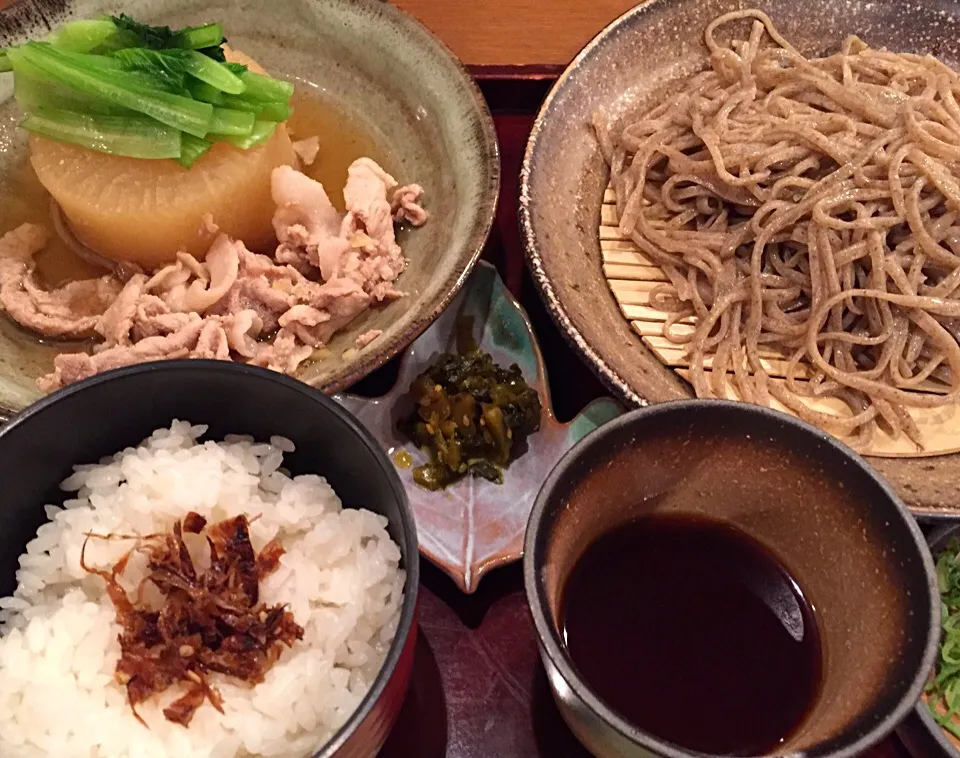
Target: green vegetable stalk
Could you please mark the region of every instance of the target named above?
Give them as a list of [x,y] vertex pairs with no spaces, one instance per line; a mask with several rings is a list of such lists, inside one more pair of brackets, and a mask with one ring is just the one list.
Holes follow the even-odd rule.
[[146,25],[122,15],[67,23],[43,41],[33,41],[0,50],[0,72],[14,73],[14,97],[24,114],[23,127],[36,134],[107,153],[145,159],[173,158],[188,168],[217,141],[227,141],[243,150],[263,143],[291,113],[292,84],[248,71],[245,66],[226,62],[223,47],[225,40],[221,23],[181,29]]

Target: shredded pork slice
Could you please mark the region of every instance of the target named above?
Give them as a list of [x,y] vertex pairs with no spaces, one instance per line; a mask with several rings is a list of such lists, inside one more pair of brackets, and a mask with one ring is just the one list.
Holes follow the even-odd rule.
[[289,266],[276,264],[269,257],[250,252],[239,242],[233,242],[239,256],[239,268],[235,282],[209,312],[222,315],[248,310],[254,311],[260,320],[264,331],[271,332],[277,329],[279,317],[296,304],[297,299],[293,292],[296,284],[305,279],[297,270]]
[[[315,240],[325,235],[337,235],[340,228],[340,218],[322,185],[289,166],[282,166],[273,170],[271,177],[271,195],[277,207],[273,220],[274,229],[280,243],[288,242],[298,246],[314,244]],[[306,235],[305,239],[297,228],[305,229]],[[295,232],[297,236],[291,236],[291,231]]]
[[0,237],[0,259],[7,261],[12,259],[26,263],[30,261],[36,253],[40,252],[49,240],[49,231],[40,224],[25,223]]
[[183,310],[203,313],[221,300],[237,281],[239,270],[239,253],[237,243],[225,235],[221,235],[216,240],[208,252],[204,264],[208,281],[198,278],[191,282],[185,293],[185,300]]
[[[199,314],[193,313],[173,312],[162,299],[154,295],[142,295],[137,305],[136,315],[131,332],[131,337],[134,342],[153,336],[161,336],[175,332],[200,318]],[[104,346],[109,347],[111,343],[107,342]]]
[[424,189],[419,184],[411,184],[399,188],[394,191],[393,200],[391,206],[393,217],[396,222],[408,221],[413,227],[419,227],[425,224],[429,217],[428,213],[420,204]]
[[134,274],[126,283],[118,296],[102,315],[95,327],[96,331],[109,342],[119,345],[126,345],[130,343],[130,334],[137,316],[139,303],[144,293],[147,277],[142,274]]
[[348,168],[348,179],[343,191],[346,209],[360,224],[363,230],[380,245],[385,248],[395,245],[395,237],[391,204],[387,197],[387,193],[397,186],[397,181],[373,161],[367,158],[360,158]]
[[313,348],[300,342],[295,333],[288,329],[280,328],[272,344],[263,345],[251,363],[258,366],[265,367],[278,372],[290,374],[296,371],[302,363],[310,358],[313,353]]
[[0,238],[0,306],[19,324],[44,336],[62,338],[81,338],[91,336],[103,313],[120,291],[120,285],[112,276],[71,282],[54,290],[46,290],[35,280],[33,256],[43,248],[50,235],[44,227],[34,224],[23,224]]
[[304,166],[310,166],[315,162],[320,148],[319,139],[317,136],[313,136],[292,142],[293,149]]
[[201,237],[215,234],[219,231],[219,227],[215,222],[212,214],[208,212],[204,214],[201,220],[201,225],[198,233]]
[[[252,252],[240,241],[219,234],[202,262],[181,251],[175,262],[151,274],[134,274],[124,283],[114,275],[72,284],[47,293],[32,280],[32,255],[46,242],[44,229],[25,226],[0,240],[0,301],[17,320],[46,334],[99,334],[104,340],[90,353],[61,354],[55,361],[54,371],[38,383],[48,391],[106,370],[140,362],[183,357],[240,360],[291,374],[367,308],[402,296],[395,283],[407,264],[394,233],[393,221],[402,217],[414,225],[427,217],[418,204],[422,191],[418,184],[397,188],[397,182],[371,159],[359,159],[350,166],[344,193],[346,214],[336,211],[322,185],[290,167],[279,167],[272,173],[271,189],[277,208],[273,221],[279,244],[272,256]],[[381,335],[378,329],[362,333],[355,344],[362,348]],[[275,333],[273,341],[261,341],[261,337]]]
[[101,372],[138,363],[177,358],[188,358],[229,359],[231,339],[235,344],[240,338],[237,333],[235,321],[239,321],[248,328],[244,335],[256,339],[258,322],[254,314],[242,313],[201,318],[197,315],[183,327],[172,333],[147,337],[131,345],[116,345],[99,350],[92,355],[84,353],[61,354],[54,359],[54,371],[40,379],[41,390],[51,391],[77,380],[87,378]]
[[366,331],[359,335],[355,341],[355,347],[358,349],[362,349],[370,344],[383,334],[382,330],[376,329]]

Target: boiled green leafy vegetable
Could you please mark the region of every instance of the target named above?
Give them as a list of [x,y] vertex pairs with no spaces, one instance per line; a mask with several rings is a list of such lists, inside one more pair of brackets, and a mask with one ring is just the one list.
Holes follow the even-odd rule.
[[954,539],[939,556],[937,562],[937,572],[941,596],[942,620],[942,635],[940,651],[934,678],[927,688],[927,703],[934,717],[941,726],[960,739],[960,641],[960,539]]
[[0,50],[0,72],[13,71],[15,99],[25,115],[22,127],[36,134],[107,153],[147,159],[173,158],[188,167],[217,141],[227,141],[243,150],[263,143],[291,113],[292,84],[249,71],[246,66],[226,62],[223,47],[225,40],[221,24],[210,24],[176,30],[166,26],[149,26],[124,15],[69,22],[42,41],[33,41]]

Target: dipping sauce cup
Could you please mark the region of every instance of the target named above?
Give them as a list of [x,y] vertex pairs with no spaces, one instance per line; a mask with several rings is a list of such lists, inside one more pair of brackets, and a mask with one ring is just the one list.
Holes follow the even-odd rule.
[[[607,706],[581,677],[562,638],[562,606],[565,589],[578,560],[597,538],[635,519],[653,515],[708,519],[738,529],[767,549],[797,582],[814,611],[822,648],[822,675],[819,692],[797,727],[769,755],[841,758],[856,756],[884,738],[908,714],[919,697],[933,663],[939,635],[940,609],[933,563],[919,527],[890,487],[855,453],[829,435],[788,415],[743,403],[695,400],[656,405],[629,413],[591,433],[562,459],[542,487],[527,527],[524,563],[525,587],[550,685],[563,717],[582,743],[599,758],[707,756],[665,741],[633,725]],[[605,654],[615,658],[623,653],[613,644]],[[650,622],[656,622],[656,608],[649,608]],[[632,603],[626,592],[622,604]]]

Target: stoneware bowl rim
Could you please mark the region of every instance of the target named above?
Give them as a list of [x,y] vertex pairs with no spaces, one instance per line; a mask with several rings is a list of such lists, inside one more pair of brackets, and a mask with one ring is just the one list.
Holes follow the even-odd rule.
[[542,486],[530,516],[525,537],[523,567],[524,588],[542,654],[548,658],[565,683],[608,728],[624,736],[632,742],[664,758],[687,758],[704,754],[680,748],[657,738],[623,720],[596,697],[576,673],[563,649],[560,638],[553,624],[542,581],[543,556],[537,548],[545,511],[559,481],[587,449],[595,446],[625,427],[655,425],[657,418],[669,414],[694,412],[699,408],[710,407],[754,417],[762,423],[777,422],[812,435],[831,448],[833,454],[844,457],[880,488],[893,508],[890,517],[897,515],[911,537],[925,574],[931,596],[929,626],[922,662],[910,685],[889,713],[852,744],[829,754],[829,758],[854,758],[880,741],[911,713],[920,697],[939,646],[940,614],[935,567],[925,539],[916,521],[889,484],[854,451],[832,436],[799,419],[769,408],[728,400],[687,399],[660,403],[632,410],[591,432],[561,458]]
[[[393,465],[365,427],[348,411],[327,395],[294,378],[267,369],[233,362],[201,359],[180,359],[139,364],[109,371],[67,386],[37,401],[0,428],[0,438],[37,416],[55,411],[60,402],[71,396],[84,393],[88,388],[123,380],[143,374],[157,372],[173,375],[182,371],[207,371],[217,373],[234,373],[252,384],[271,383],[281,384],[301,395],[304,400],[318,405],[344,422],[370,453],[369,459],[384,471],[396,498],[404,535],[405,561],[403,567],[406,573],[404,595],[398,627],[382,666],[369,690],[355,710],[330,740],[318,747],[312,758],[332,758],[370,714],[394,673],[415,625],[420,574],[418,543],[415,522],[405,489]],[[102,423],[110,423],[111,414],[106,414]]]
[[[470,254],[462,259],[459,276],[445,294],[434,303],[433,307],[412,321],[408,330],[380,350],[373,352],[367,360],[358,361],[351,370],[344,372],[342,376],[325,382],[322,387],[325,392],[332,393],[346,388],[385,364],[421,335],[450,304],[468,279],[486,244],[495,221],[500,198],[502,169],[499,141],[491,111],[479,87],[461,60],[441,38],[411,14],[383,0],[349,0],[352,5],[362,5],[391,16],[393,22],[417,33],[443,53],[461,78],[461,92],[468,93],[476,108],[482,138],[485,169],[490,173],[486,194],[478,208],[473,226],[462,248]],[[305,2],[315,2],[318,0],[301,0]]]
[[585,358],[587,363],[598,376],[616,395],[632,405],[642,407],[650,402],[634,390],[617,372],[586,340],[567,313],[560,299],[555,292],[544,267],[541,249],[530,211],[530,187],[536,168],[535,156],[542,128],[554,101],[577,71],[614,32],[634,16],[644,12],[647,6],[665,0],[643,0],[639,4],[627,10],[600,30],[578,53],[549,90],[538,111],[525,149],[521,168],[520,185],[519,223],[528,266],[533,280],[551,316],[570,345]]

